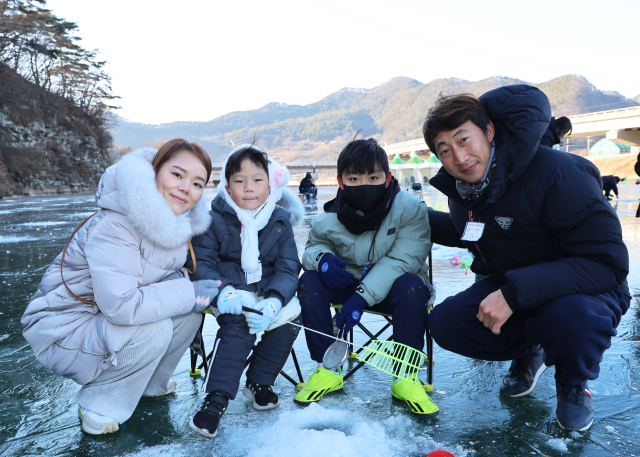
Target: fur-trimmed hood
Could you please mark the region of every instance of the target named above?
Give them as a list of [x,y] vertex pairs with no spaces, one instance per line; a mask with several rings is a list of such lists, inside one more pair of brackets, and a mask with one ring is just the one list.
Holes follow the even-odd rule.
[[304,217],[304,208],[300,198],[287,188],[283,188],[282,193],[281,199],[277,202],[277,206],[280,206],[290,214],[289,222],[294,226],[299,225],[302,221]]
[[136,150],[126,155],[116,164],[108,168],[101,179],[96,196],[96,203],[99,207],[123,214],[142,236],[154,244],[166,249],[175,249],[193,237],[205,232],[211,221],[205,198],[201,198],[195,206],[185,215],[176,216],[157,189],[152,162],[157,150],[148,147]]

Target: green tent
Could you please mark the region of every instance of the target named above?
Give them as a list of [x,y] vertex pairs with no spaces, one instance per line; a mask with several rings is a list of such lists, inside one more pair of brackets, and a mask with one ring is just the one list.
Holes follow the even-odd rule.
[[396,164],[401,165],[405,163],[399,156],[399,155],[396,154],[395,158],[389,163],[392,164]]
[[406,162],[409,164],[420,164],[424,162],[418,158],[418,157],[414,155]]
[[433,154],[425,161],[428,163],[441,163],[435,154]]
[[593,156],[614,155],[628,153],[630,152],[630,146],[625,145],[618,143],[606,139],[602,139],[593,145],[588,153],[588,156]]

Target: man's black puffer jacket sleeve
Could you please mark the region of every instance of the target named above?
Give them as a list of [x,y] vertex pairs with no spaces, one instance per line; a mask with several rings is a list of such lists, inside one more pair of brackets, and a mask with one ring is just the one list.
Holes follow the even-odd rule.
[[437,244],[452,247],[467,248],[460,239],[461,235],[458,233],[449,213],[438,211],[428,207],[428,213],[429,225],[431,229],[431,240],[433,244]]
[[585,294],[592,295],[610,292],[618,288],[627,277],[629,262],[628,252],[622,238],[621,224],[607,202],[603,200],[597,177],[583,172],[572,174],[572,179],[561,177],[549,187],[546,197],[548,203],[545,207],[543,221],[547,228],[557,239],[563,258],[506,272],[507,285],[503,287],[503,294],[508,301],[512,293],[517,303],[517,310],[521,311],[569,294]]

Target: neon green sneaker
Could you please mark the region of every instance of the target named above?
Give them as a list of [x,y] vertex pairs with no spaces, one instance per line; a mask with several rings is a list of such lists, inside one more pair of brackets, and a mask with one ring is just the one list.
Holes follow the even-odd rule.
[[342,389],[344,385],[344,382],[342,374],[342,369],[337,373],[332,372],[322,367],[318,367],[311,376],[303,390],[302,390],[295,396],[294,401],[297,405],[307,406],[322,399],[325,394]]
[[436,416],[439,411],[439,407],[429,398],[424,389],[416,374],[413,375],[417,383],[407,380],[402,380],[392,383],[391,388],[392,397],[398,400],[403,401],[408,405],[412,413],[428,416]]

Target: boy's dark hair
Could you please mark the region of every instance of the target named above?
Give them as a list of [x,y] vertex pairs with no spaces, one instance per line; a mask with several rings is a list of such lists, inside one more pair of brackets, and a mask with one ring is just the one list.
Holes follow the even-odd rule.
[[248,146],[248,147],[240,149],[228,157],[225,169],[225,176],[227,183],[232,175],[242,170],[242,164],[245,159],[251,160],[256,166],[261,167],[269,176],[268,166],[270,162],[267,157],[267,154],[253,145]]
[[443,131],[450,131],[455,129],[469,120],[487,135],[487,127],[490,121],[489,117],[485,109],[480,100],[473,95],[467,93],[458,95],[446,96],[440,95],[435,105],[429,109],[428,113],[422,128],[424,138],[427,145],[432,152],[437,155],[434,141],[436,136]]
[[376,166],[387,174],[389,171],[388,157],[384,149],[379,145],[374,138],[354,140],[349,142],[341,152],[338,158],[337,165],[337,170],[339,177],[346,173],[352,173],[356,174],[375,173]]
[[568,134],[572,133],[572,123],[567,117],[563,116],[555,119],[556,132],[559,138],[562,139]]

